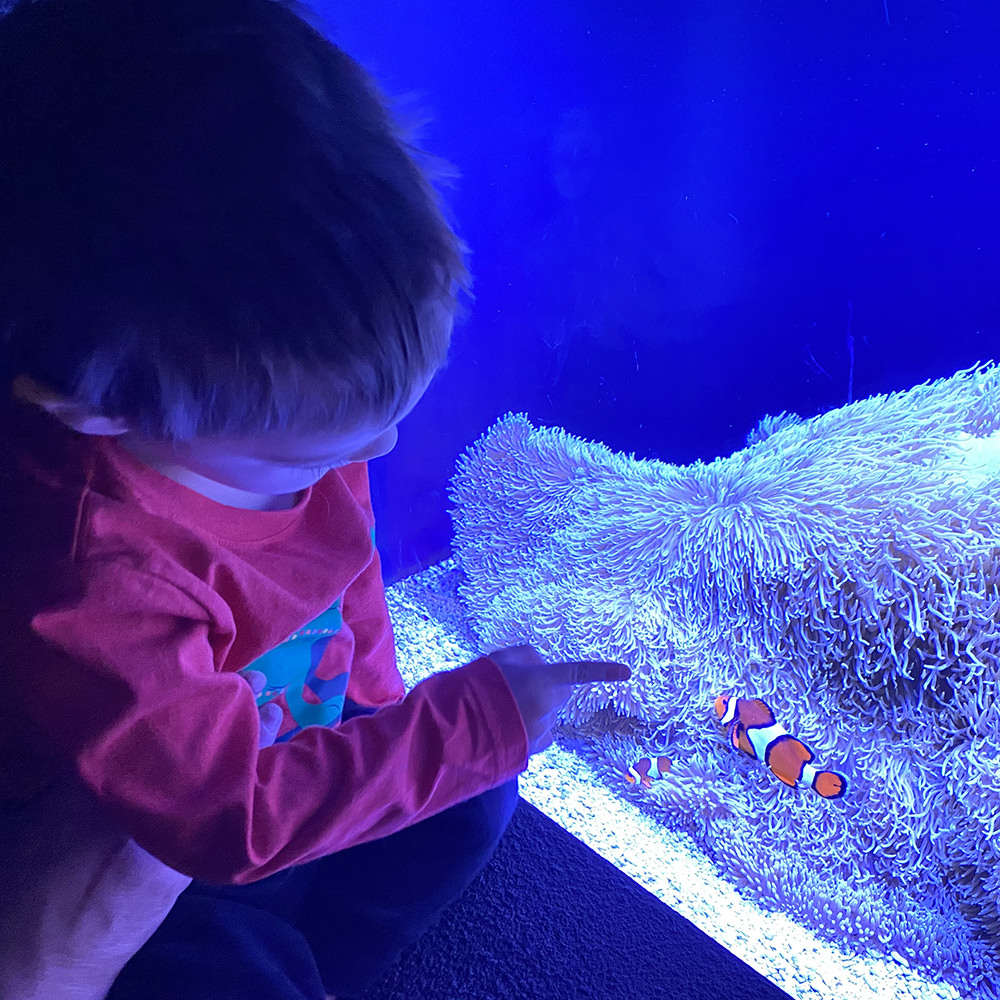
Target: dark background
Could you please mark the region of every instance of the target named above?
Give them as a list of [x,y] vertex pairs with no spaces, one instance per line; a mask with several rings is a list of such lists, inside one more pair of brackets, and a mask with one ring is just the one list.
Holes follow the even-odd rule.
[[447,196],[460,231],[471,247],[476,297],[469,320],[456,331],[451,361],[402,428],[396,451],[370,469],[386,578],[391,582],[448,556],[451,533],[446,490],[457,455],[508,410],[627,452],[681,464],[732,453],[762,416],[786,410],[809,416],[876,393],[899,390],[999,356],[1000,314],[1000,5],[994,0],[779,0],[644,0],[632,4],[545,0],[347,2],[313,1],[332,38],[369,68],[391,95],[417,92],[433,117],[422,144],[457,165],[463,175]]

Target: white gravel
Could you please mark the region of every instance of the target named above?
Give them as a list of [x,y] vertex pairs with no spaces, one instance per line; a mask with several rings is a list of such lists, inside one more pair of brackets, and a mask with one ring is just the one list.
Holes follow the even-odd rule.
[[[532,758],[529,768],[520,778],[521,796],[797,1000],[979,1000],[917,973],[900,955],[859,957],[821,939],[783,914],[764,911],[718,876],[712,863],[688,836],[667,829],[604,785],[584,759],[556,744]],[[394,623],[400,668],[408,687],[434,672],[452,669],[481,655],[456,594],[459,572],[449,560],[388,588],[389,609]]]

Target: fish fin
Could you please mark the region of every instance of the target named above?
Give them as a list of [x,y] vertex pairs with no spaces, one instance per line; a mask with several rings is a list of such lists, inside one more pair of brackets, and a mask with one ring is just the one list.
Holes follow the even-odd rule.
[[777,723],[776,716],[768,704],[762,698],[754,698],[745,700],[743,711],[744,721],[748,728],[766,728]]
[[738,720],[734,720],[729,726],[728,735],[731,743],[735,749],[740,749],[740,738],[743,729],[742,725]]
[[829,799],[840,798],[844,796],[847,790],[848,784],[846,777],[836,772],[830,771],[818,771],[815,776],[813,784],[814,790],[823,797]]

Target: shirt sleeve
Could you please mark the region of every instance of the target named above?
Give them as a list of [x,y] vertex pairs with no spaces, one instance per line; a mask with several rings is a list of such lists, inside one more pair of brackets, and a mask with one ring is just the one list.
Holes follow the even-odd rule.
[[514,777],[527,765],[527,738],[516,702],[499,668],[488,658],[427,678],[399,703],[333,728],[309,727],[287,742],[258,750],[258,711],[249,685],[236,674],[215,671],[207,612],[182,588],[148,570],[109,564],[92,566],[80,601],[33,617],[33,640],[19,654],[35,674],[21,692],[22,709],[47,745],[73,767],[102,804],[143,848],[177,871],[208,882],[244,884],[354,845],[389,835]]

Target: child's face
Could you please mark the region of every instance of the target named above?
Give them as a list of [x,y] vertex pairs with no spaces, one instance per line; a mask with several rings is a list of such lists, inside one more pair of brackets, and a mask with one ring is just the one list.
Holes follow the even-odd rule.
[[395,445],[398,437],[396,425],[411,411],[426,390],[429,380],[417,384],[396,421],[367,420],[350,428],[321,433],[276,432],[241,438],[201,437],[188,442],[174,443],[151,440],[129,430],[123,422],[86,413],[31,379],[21,376],[14,382],[14,394],[43,408],[68,426],[81,433],[116,437],[122,447],[163,475],[207,497],[225,505],[252,510],[288,509],[298,500],[298,493],[315,483],[330,469],[386,455]]
[[316,482],[331,469],[379,457],[393,450],[398,438],[396,426],[414,407],[426,388],[423,383],[410,397],[399,418],[390,422],[371,419],[343,431],[309,434],[274,432],[251,438],[205,437],[179,443],[152,441],[131,433],[120,434],[118,441],[122,447],[164,475],[216,501],[230,506],[257,510],[284,509],[296,503],[298,493]]

